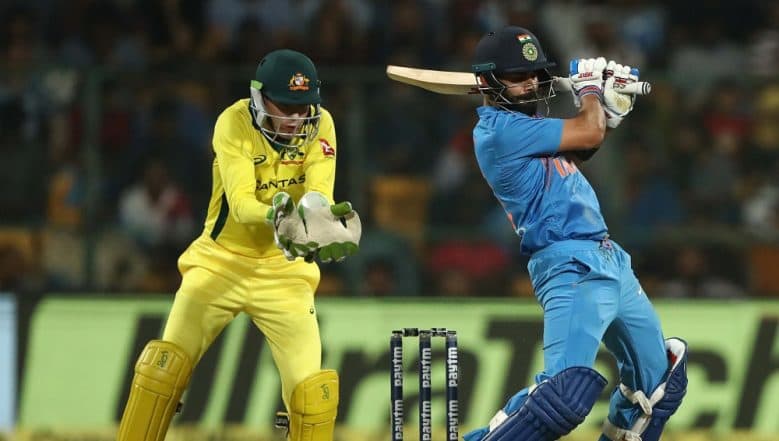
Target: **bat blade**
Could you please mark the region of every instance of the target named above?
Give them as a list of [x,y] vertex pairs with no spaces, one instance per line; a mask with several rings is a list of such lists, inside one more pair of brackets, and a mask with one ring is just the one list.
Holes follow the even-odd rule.
[[465,72],[443,71],[406,67],[394,65],[388,65],[386,71],[388,77],[393,80],[425,89],[440,94],[455,95],[479,94],[477,81],[473,73]]

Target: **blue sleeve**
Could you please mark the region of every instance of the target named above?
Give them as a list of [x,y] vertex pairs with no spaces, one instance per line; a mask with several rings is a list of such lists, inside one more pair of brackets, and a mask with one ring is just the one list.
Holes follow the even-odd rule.
[[523,115],[511,114],[507,117],[504,127],[499,131],[500,140],[498,144],[501,150],[498,155],[505,158],[512,158],[550,155],[558,152],[562,136],[563,120],[555,118],[531,118]]

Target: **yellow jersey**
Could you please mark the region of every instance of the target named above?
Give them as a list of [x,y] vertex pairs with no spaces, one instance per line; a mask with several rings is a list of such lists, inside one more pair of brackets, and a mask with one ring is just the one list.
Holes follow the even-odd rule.
[[229,251],[252,257],[268,257],[282,252],[274,245],[273,228],[264,222],[274,194],[284,190],[297,202],[306,192],[315,191],[323,193],[332,204],[336,159],[336,137],[332,115],[322,107],[319,129],[314,140],[298,148],[282,148],[277,151],[254,125],[254,121],[249,109],[249,99],[242,99],[225,109],[218,118],[214,129],[213,144],[215,155],[212,168],[213,178],[212,193],[203,234],[210,237]]

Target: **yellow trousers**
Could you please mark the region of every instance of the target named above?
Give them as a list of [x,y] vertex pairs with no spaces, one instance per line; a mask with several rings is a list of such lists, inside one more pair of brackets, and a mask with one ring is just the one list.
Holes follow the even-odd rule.
[[321,369],[321,345],[314,301],[314,295],[321,274],[316,263],[306,263],[300,259],[290,263],[282,254],[268,258],[253,258],[231,252],[204,235],[195,240],[179,259],[178,264],[183,280],[177,293],[164,330],[163,340],[174,343],[182,348],[196,364],[225,326],[240,312],[245,312],[266,338],[281,379],[283,400],[288,410],[292,393],[298,383]]

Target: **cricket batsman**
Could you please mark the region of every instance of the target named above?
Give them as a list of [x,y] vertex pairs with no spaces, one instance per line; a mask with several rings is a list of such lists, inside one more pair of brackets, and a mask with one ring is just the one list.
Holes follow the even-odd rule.
[[610,237],[593,188],[577,167],[579,161],[589,159],[604,139],[607,127],[614,129],[633,107],[633,98],[619,92],[623,86],[638,80],[638,70],[601,58],[571,60],[570,79],[579,113],[568,120],[548,117],[539,113],[536,105],[553,97],[552,79],[547,70],[555,64],[547,59],[537,38],[529,31],[515,25],[485,35],[475,48],[472,70],[478,79],[485,104],[477,109],[479,119],[473,130],[476,161],[520,239],[521,252],[530,256],[528,268],[536,296],[544,312],[544,369],[535,377],[535,384],[516,393],[486,426],[465,435],[465,441],[537,441],[558,440],[582,423],[607,383],[593,367],[601,341],[616,358],[619,369],[619,383],[612,393],[608,417],[603,426],[601,441],[658,441],[668,420],[679,407],[686,392],[687,344],[679,338],[664,339],[658,316],[631,268],[631,257]]
[[131,390],[118,431],[118,441],[162,441],[196,364],[223,328],[239,313],[246,313],[266,338],[281,379],[282,398],[287,409],[290,441],[332,441],[339,397],[339,380],[336,371],[322,369],[320,340],[314,298],[321,274],[314,258],[324,261],[340,260],[358,251],[361,228],[359,217],[348,202],[333,204],[337,148],[333,117],[321,106],[320,83],[314,63],[302,53],[284,49],[270,52],[260,61],[250,86],[250,98],[239,100],[224,110],[216,121],[213,139],[213,189],[203,233],[184,252],[177,263],[183,278],[160,340],[149,341],[136,363]]

